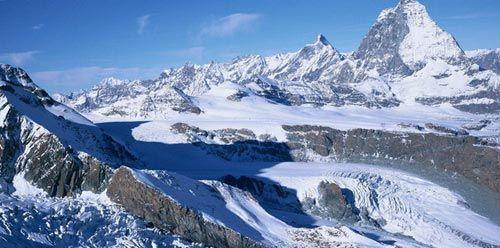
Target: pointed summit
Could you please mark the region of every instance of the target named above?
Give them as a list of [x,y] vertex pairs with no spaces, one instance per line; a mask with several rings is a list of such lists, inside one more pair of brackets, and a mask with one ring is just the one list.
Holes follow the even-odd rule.
[[320,33],[321,34],[318,34],[317,38],[315,43],[317,44],[321,44],[331,46],[331,45],[324,35]]
[[355,54],[357,58],[363,60],[364,66],[368,69],[377,69],[381,74],[394,73],[402,75],[407,75],[424,67],[429,61],[436,60],[442,60],[448,63],[455,64],[460,62],[465,58],[465,54],[452,36],[439,27],[430,17],[424,5],[415,0],[401,0],[396,7],[382,11],[377,20],[363,40],[358,50]]
[[412,3],[418,3],[418,1],[416,0],[401,0],[399,3],[399,5],[402,5]]

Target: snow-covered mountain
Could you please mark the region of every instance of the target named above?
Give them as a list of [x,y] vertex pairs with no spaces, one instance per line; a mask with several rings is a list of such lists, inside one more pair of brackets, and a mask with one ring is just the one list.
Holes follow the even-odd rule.
[[491,71],[483,71],[479,68],[495,68],[482,62],[467,57],[453,36],[441,29],[429,16],[425,7],[416,0],[400,1],[396,7],[383,11],[362,41],[357,51],[347,55],[340,54],[323,35],[318,35],[316,41],[295,52],[264,57],[257,55],[238,57],[227,63],[211,63],[203,65],[187,64],[180,68],[165,70],[157,79],[141,81],[122,81],[118,82],[114,79],[106,79],[90,90],[57,96],[58,100],[71,106],[79,111],[96,113],[107,116],[150,117],[162,118],[169,111],[201,113],[196,98],[223,83],[233,83],[243,87],[232,99],[238,100],[249,95],[259,96],[278,104],[293,105],[312,104],[316,106],[346,106],[353,105],[374,108],[394,107],[403,104],[417,102],[428,105],[450,104],[464,111],[498,113],[499,76]]
[[453,37],[440,28],[429,16],[424,6],[415,0],[401,0],[398,5],[382,12],[355,52],[342,54],[322,35],[298,51],[270,56],[251,55],[236,58],[227,63],[191,64],[163,71],[158,78],[147,80],[106,79],[91,89],[52,97],[34,83],[23,69],[0,63],[0,247],[308,247],[500,247],[500,212],[497,206],[500,201],[500,77],[495,70],[498,51],[464,52]]
[[0,64],[0,124],[1,135],[0,139],[2,146],[0,170],[2,175],[1,179],[11,183],[15,174],[21,174],[37,186],[47,191],[52,196],[62,196],[71,195],[86,190],[98,192],[104,189],[103,181],[109,175],[107,167],[114,167],[124,164],[139,165],[133,155],[90,121],[72,109],[55,101],[42,89],[35,85],[27,74],[21,69],[6,65]]
[[496,48],[498,49],[482,49],[471,51],[467,51],[466,53],[469,58],[475,63],[479,65],[480,67],[485,69],[494,71],[498,74],[500,74],[500,48]]
[[438,60],[442,60],[451,64],[457,64],[466,62],[464,53],[456,41],[453,36],[443,30],[431,19],[424,6],[417,1],[413,0],[402,0],[396,7],[384,10],[379,16],[376,22],[369,31],[367,35],[363,40],[358,50],[354,55],[361,62],[363,67],[367,70],[375,69],[380,75],[393,74],[407,76],[421,69],[431,62]]

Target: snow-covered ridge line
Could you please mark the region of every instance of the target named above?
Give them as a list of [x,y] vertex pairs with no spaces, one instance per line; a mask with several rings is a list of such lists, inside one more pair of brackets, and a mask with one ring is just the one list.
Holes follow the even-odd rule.
[[[238,57],[228,62],[219,63],[213,62],[201,65],[187,64],[179,68],[165,69],[158,78],[150,80],[126,80],[108,79],[88,90],[65,95],[58,95],[57,99],[84,113],[93,113],[110,117],[147,118],[163,119],[174,112],[201,114],[205,112],[198,101],[198,97],[202,97],[222,84],[230,83],[240,86],[240,91],[227,98],[232,101],[239,101],[243,98],[251,96],[260,97],[277,104],[296,106],[309,105],[320,106],[362,106],[370,108],[389,108],[405,104],[412,104],[419,98],[445,97],[437,105],[451,102],[454,107],[452,97],[465,96],[476,98],[476,94],[498,90],[494,85],[499,76],[491,71],[481,71],[480,68],[486,68],[483,63],[469,59],[453,36],[442,29],[431,19],[424,6],[417,1],[403,0],[395,7],[383,11],[361,43],[357,50],[349,54],[342,54],[320,33],[314,43],[307,45],[298,51],[268,56],[252,55]],[[465,103],[473,107],[459,109],[479,113],[484,109],[497,114],[500,105],[498,101],[475,104]],[[417,103],[428,104],[424,100]]]

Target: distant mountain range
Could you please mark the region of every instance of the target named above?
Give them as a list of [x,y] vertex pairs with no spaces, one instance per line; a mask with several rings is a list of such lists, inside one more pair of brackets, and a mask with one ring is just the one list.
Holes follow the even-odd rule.
[[196,97],[201,96],[221,84],[227,82],[241,86],[231,99],[237,101],[247,96],[259,96],[278,104],[290,105],[343,106],[354,105],[372,108],[388,108],[415,102],[427,105],[438,105],[448,103],[461,110],[474,113],[496,113],[500,112],[499,77],[499,50],[472,52],[467,56],[453,36],[441,29],[429,16],[424,6],[416,1],[401,1],[396,7],[382,12],[361,43],[357,51],[349,54],[340,54],[323,35],[319,35],[314,43],[294,52],[264,57],[256,55],[238,57],[227,63],[212,63],[201,65],[186,64],[180,68],[164,70],[158,78],[150,80],[128,80],[106,79],[91,89],[64,95],[55,94],[56,99],[84,113],[93,112],[108,116],[135,117],[166,116],[170,111],[198,113],[203,111],[196,103]]

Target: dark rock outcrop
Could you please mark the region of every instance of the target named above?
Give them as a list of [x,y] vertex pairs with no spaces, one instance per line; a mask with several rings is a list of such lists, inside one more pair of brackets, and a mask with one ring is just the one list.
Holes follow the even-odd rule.
[[31,183],[44,190],[51,196],[70,196],[85,190],[89,190],[97,193],[103,191],[112,172],[111,168],[125,164],[136,165],[140,164],[136,159],[126,148],[119,144],[92,123],[71,109],[55,101],[42,89],[37,86],[22,69],[1,64],[0,72],[0,180],[10,183],[16,174],[20,174]]
[[487,51],[489,50],[482,51],[478,53],[474,53],[470,56],[469,57],[473,62],[477,64],[482,68],[487,70],[491,70],[497,73],[498,74],[500,74],[500,49],[494,49],[492,50]]
[[306,198],[304,204],[304,208],[314,215],[329,219],[341,220],[350,222],[354,222],[360,219],[355,213],[352,206],[348,202],[344,195],[343,196],[342,190],[338,185],[332,182],[323,181],[317,186],[318,194],[317,199],[310,197]]
[[296,213],[302,213],[302,205],[297,198],[295,192],[267,179],[261,179],[245,176],[236,177],[231,175],[227,175],[219,179],[221,182],[248,192],[264,207],[284,211]]
[[[487,89],[470,95],[461,95],[449,97],[418,97],[414,100],[424,105],[433,106],[439,105],[445,103],[449,103],[459,110],[471,113],[478,114],[496,114],[500,113],[500,90],[491,89]],[[486,98],[489,102],[482,102]],[[473,102],[477,100],[477,103],[473,103]]]
[[137,180],[129,169],[125,167],[121,167],[116,171],[109,184],[107,191],[107,195],[113,201],[122,205],[127,211],[148,221],[158,228],[168,231],[181,237],[189,241],[202,243],[211,247],[243,247],[253,248],[262,247],[264,246],[230,229],[205,220],[199,213],[187,207],[181,205],[174,200],[155,189]]
[[281,161],[293,161],[289,153],[289,149],[286,144],[282,143],[274,142],[272,137],[265,136],[261,136],[264,140],[257,140],[256,136],[251,130],[245,129],[234,129],[230,128],[211,131],[207,131],[184,123],[177,123],[170,126],[174,132],[185,135],[188,141],[204,150],[209,154],[217,156],[226,160],[237,161],[268,161],[272,162]]

